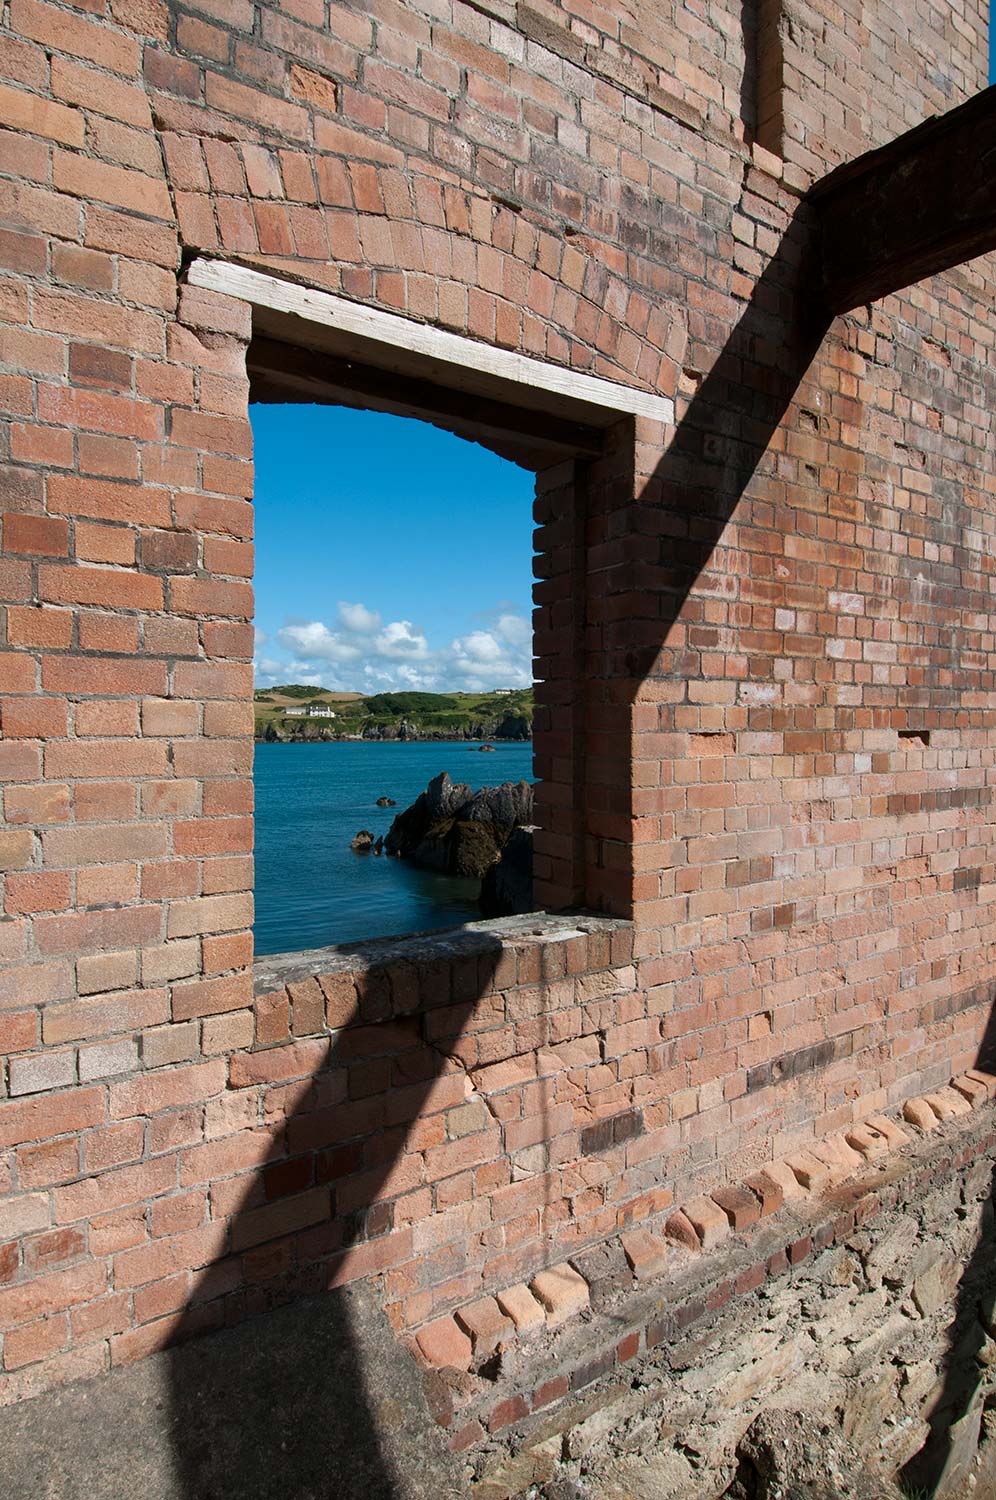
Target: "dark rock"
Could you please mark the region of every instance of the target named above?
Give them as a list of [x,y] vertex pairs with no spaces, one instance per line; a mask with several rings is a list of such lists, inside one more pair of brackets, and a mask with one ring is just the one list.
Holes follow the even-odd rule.
[[379,807],[389,807],[397,805],[396,800],[383,795],[376,800],[376,805]]
[[350,845],[351,849],[357,852],[362,852],[366,853],[370,851],[374,844],[374,835],[367,830],[361,830],[353,838]]
[[514,826],[531,825],[533,813],[533,789],[530,783],[521,781],[517,783],[505,782],[495,787],[486,787],[473,794],[469,802],[462,807],[458,815],[461,819],[489,823],[506,830],[505,838]]
[[489,744],[483,744],[478,747],[479,753],[495,753],[495,747]]
[[391,723],[367,724],[352,731],[346,729],[344,720],[340,720],[337,729],[308,718],[283,719],[280,730],[272,721],[256,721],[256,739],[265,741],[287,743],[318,741],[380,741],[473,742],[470,747],[476,751],[480,742],[498,741],[528,741],[532,734],[532,723],[527,714],[507,709],[498,716],[483,717],[456,728],[429,727],[403,718]]
[[527,782],[508,783],[474,792],[466,784],[454,783],[444,771],[430,782],[428,787],[411,806],[396,816],[385,839],[386,852],[400,855],[423,867],[471,878],[482,878],[497,860],[514,827],[531,821],[533,794]]
[[396,724],[376,725],[367,725],[362,732],[362,738],[366,740],[387,741],[413,741],[424,737],[418,727],[409,721],[402,718]]
[[448,869],[454,874],[463,878],[482,879],[490,867],[501,854],[501,829],[492,824],[479,821],[458,821],[452,828],[448,841],[450,858]]
[[538,1491],[538,1495],[544,1500],[591,1500],[591,1491],[585,1487],[579,1482],[569,1478],[560,1478],[546,1484]]
[[497,862],[490,866],[484,875],[479,903],[482,915],[491,918],[526,913],[533,910],[533,828],[517,825],[508,836]]
[[527,740],[531,738],[532,730],[532,723],[525,715],[508,712],[503,717],[493,732],[493,737],[508,740]]

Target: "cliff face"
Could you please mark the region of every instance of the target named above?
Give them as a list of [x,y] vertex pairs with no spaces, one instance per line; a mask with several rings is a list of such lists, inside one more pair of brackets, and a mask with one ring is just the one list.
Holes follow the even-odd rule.
[[497,861],[514,829],[532,822],[533,791],[529,782],[508,783],[474,792],[465,784],[453,782],[445,771],[435,777],[414,803],[395,818],[385,840],[385,850],[431,869],[480,880]]
[[417,719],[402,717],[387,723],[368,723],[360,730],[358,723],[344,716],[331,724],[326,721],[303,718],[283,719],[279,722],[256,720],[256,738],[265,742],[328,741],[346,737],[377,741],[529,741],[532,733],[532,722],[525,713],[508,712],[500,716],[485,716],[456,728],[441,728],[437,726],[423,726]]
[[320,720],[294,719],[280,726],[271,721],[264,726],[257,725],[255,739],[267,743],[316,742],[333,741],[339,737],[334,730]]
[[[258,691],[255,701],[255,737],[269,741],[296,742],[305,739],[453,739],[530,739],[532,734],[532,690],[482,693],[375,693],[368,697],[358,693],[335,693],[327,688],[312,688],[297,681],[269,691]],[[334,718],[307,715],[299,710],[324,704],[336,714]]]
[[372,724],[363,729],[362,738],[369,740],[418,740],[441,741],[515,740],[522,741],[530,739],[532,731],[531,721],[525,715],[509,713],[500,718],[487,717],[470,723],[460,729],[443,729],[435,726],[423,727],[416,721],[404,718],[393,724]]

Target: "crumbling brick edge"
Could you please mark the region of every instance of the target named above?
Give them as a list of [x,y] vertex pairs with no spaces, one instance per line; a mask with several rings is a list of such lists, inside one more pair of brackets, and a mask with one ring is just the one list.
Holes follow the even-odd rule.
[[[881,1116],[895,1131],[888,1152],[864,1153],[859,1176],[826,1182],[737,1227],[732,1206],[728,1212],[730,1233],[696,1250],[663,1241],[643,1228],[623,1233],[536,1277],[528,1290],[541,1315],[530,1319],[519,1287],[478,1302],[418,1332],[413,1343],[423,1367],[430,1406],[454,1453],[471,1453],[499,1440],[517,1448],[561,1406],[564,1428],[570,1426],[591,1385],[710,1321],[734,1299],[747,1296],[866,1227],[938,1179],[961,1170],[996,1149],[996,1077],[972,1069],[943,1091],[906,1102],[902,1112],[915,1137]],[[550,1296],[549,1278],[562,1273],[564,1297]],[[496,1301],[497,1320],[487,1314],[489,1301]],[[965,1108],[950,1108],[952,1092]],[[742,1190],[719,1189],[719,1199]]]

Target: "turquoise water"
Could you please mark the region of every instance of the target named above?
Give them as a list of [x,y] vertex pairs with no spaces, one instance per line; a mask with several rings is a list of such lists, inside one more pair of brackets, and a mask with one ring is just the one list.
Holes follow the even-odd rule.
[[[497,744],[493,754],[481,754],[474,743],[339,742],[294,745],[258,744],[255,750],[255,949],[261,955],[452,926],[478,919],[477,884],[417,869],[399,859],[355,854],[349,847],[351,838],[364,827],[376,836],[386,833],[395,814],[408,806],[441,770],[476,789],[504,781],[533,780],[531,743]],[[377,808],[378,796],[394,797],[397,808]]]

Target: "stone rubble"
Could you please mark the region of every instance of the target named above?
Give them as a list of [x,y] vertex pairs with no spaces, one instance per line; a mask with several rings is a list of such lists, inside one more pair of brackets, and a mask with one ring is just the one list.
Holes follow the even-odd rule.
[[[636,1226],[417,1335],[423,1362],[432,1364],[448,1395],[441,1416],[452,1452],[462,1454],[473,1500],[892,1500],[900,1472],[912,1484],[925,1464],[937,1470],[932,1500],[996,1495],[996,1245],[990,1192],[996,1161],[996,1125],[983,1105],[996,1094],[996,1076],[974,1072],[967,1115],[941,1117],[947,1103],[912,1100],[905,1127],[880,1112],[807,1154],[829,1173],[817,1192],[783,1162],[671,1213],[662,1227]],[[488,1314],[515,1324],[514,1337],[474,1351],[462,1330]],[[843,1140],[860,1165],[832,1183],[827,1160],[843,1165]],[[783,1466],[771,1446],[773,1433],[790,1443]],[[737,1225],[746,1192],[756,1209]]]

